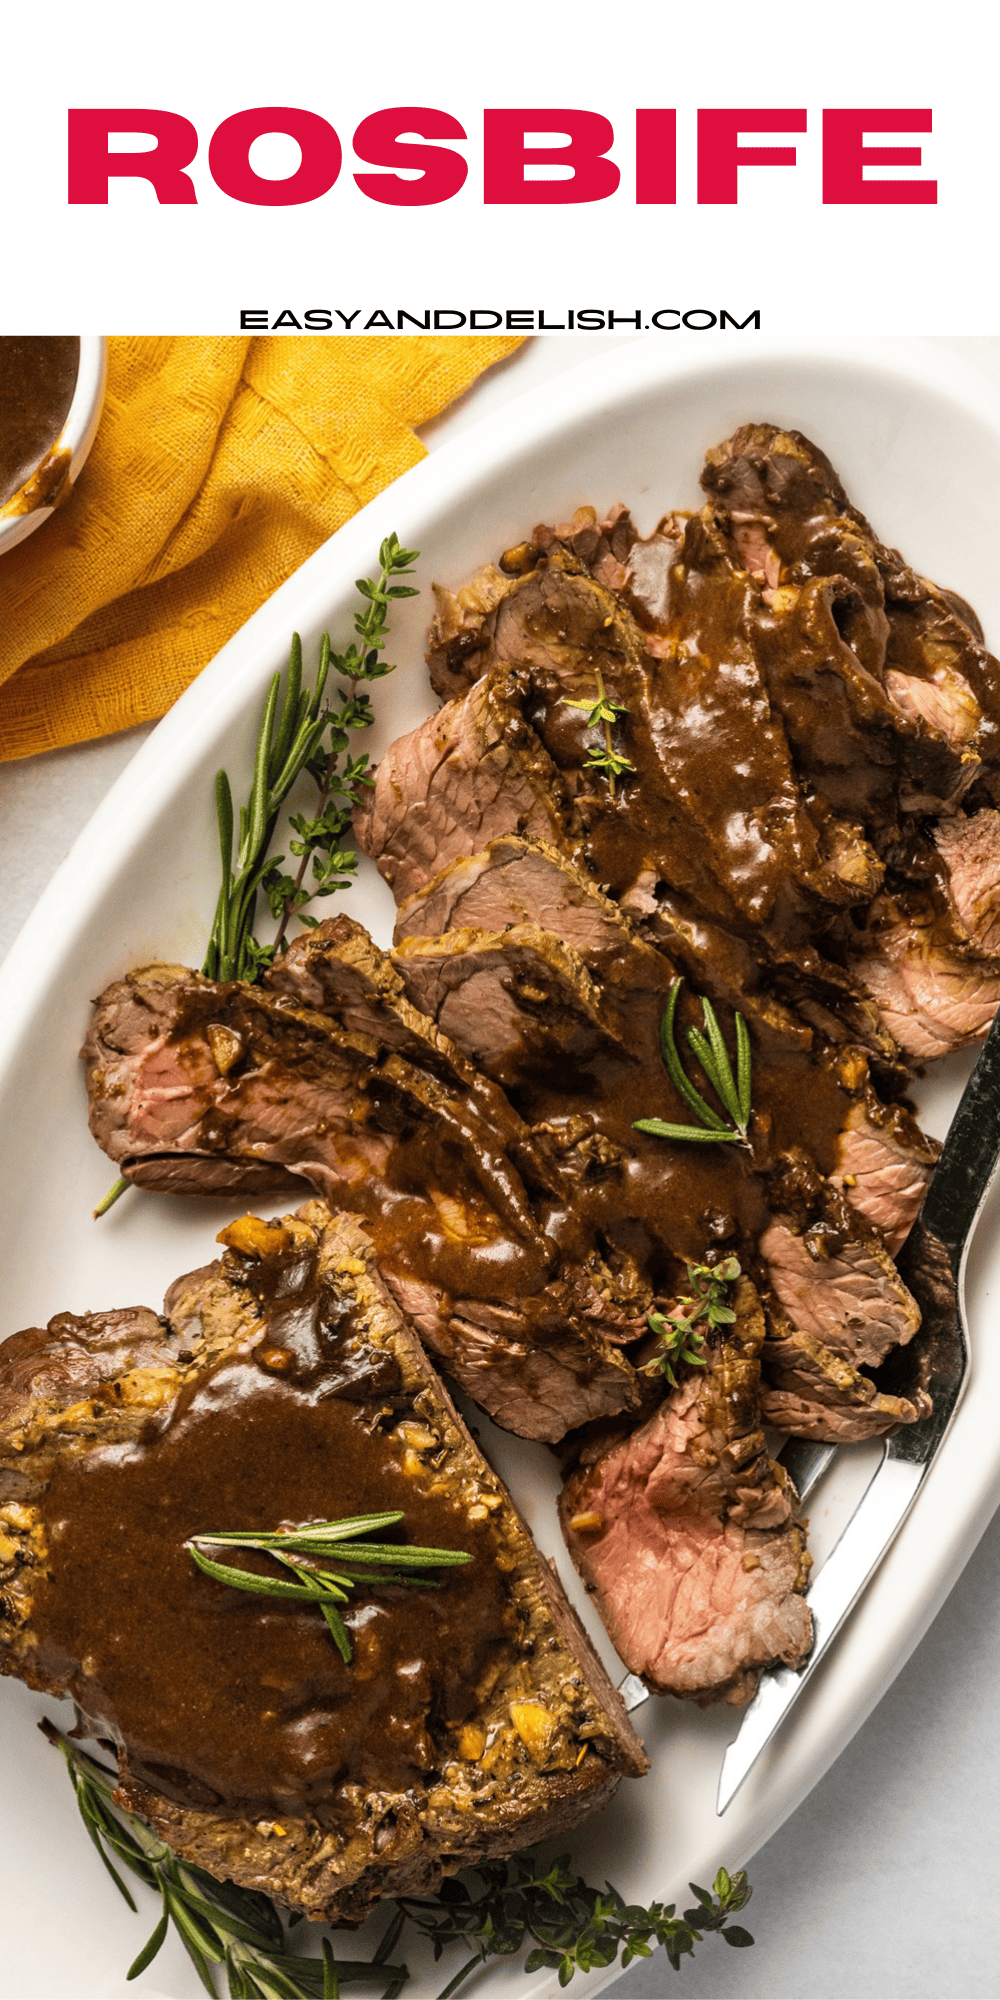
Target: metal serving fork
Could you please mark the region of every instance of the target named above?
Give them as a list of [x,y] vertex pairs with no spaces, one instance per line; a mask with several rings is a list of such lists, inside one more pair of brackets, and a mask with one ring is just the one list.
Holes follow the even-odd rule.
[[[1000,1017],[998,1013],[955,1113],[917,1223],[900,1258],[901,1269],[924,1315],[918,1351],[923,1363],[922,1383],[933,1398],[933,1414],[887,1438],[880,1462],[848,1524],[812,1584],[807,1597],[814,1624],[814,1645],[803,1669],[780,1669],[765,1676],[722,1763],[716,1807],[721,1816],[784,1720],[902,1525],[961,1399],[969,1362],[964,1299],[965,1264],[974,1228],[1000,1163]],[[836,1455],[838,1446],[792,1439],[780,1455],[804,1502]],[[630,1714],[651,1697],[640,1677],[629,1673],[618,1689]]]
[[[881,1461],[844,1531],[813,1582],[807,1596],[814,1623],[814,1646],[802,1670],[782,1669],[765,1676],[722,1763],[716,1810],[721,1816],[794,1704],[843,1622],[880,1563],[914,1501],[963,1394],[969,1362],[964,1295],[965,1266],[972,1233],[1000,1162],[1000,1017],[998,1013],[952,1122],[920,1216],[900,1259],[901,1269],[924,1314],[918,1349],[925,1369],[923,1380],[933,1400],[933,1413],[924,1420],[901,1428],[887,1439]],[[838,1449],[792,1440],[781,1456],[804,1500]]]

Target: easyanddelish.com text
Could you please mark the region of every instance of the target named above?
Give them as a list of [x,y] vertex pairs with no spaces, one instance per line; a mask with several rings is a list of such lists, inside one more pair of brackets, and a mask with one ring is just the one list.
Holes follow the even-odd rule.
[[619,312],[610,308],[521,308],[489,309],[425,308],[418,312],[402,309],[282,308],[244,307],[239,310],[239,329],[246,332],[427,332],[543,332],[656,331],[761,330],[761,309],[733,313],[728,309],[663,307]]

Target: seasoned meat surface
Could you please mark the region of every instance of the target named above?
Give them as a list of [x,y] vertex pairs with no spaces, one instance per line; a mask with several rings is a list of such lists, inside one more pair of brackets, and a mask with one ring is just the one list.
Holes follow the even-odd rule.
[[[612,1794],[622,1773],[645,1770],[645,1756],[558,1585],[379,1280],[370,1243],[356,1221],[315,1203],[274,1224],[247,1216],[224,1231],[225,1257],[172,1286],[162,1320],[147,1311],[59,1319],[0,1348],[0,1506],[4,1515],[2,1669],[52,1693],[71,1693],[95,1731],[118,1746],[122,1796],[184,1857],[318,1918],[355,1920],[381,1894],[425,1891],[458,1866],[563,1830]],[[471,1554],[435,1591],[360,1583],[344,1612],[353,1658],[345,1664],[315,1609],[233,1590],[196,1570],[184,1546],[189,1536],[221,1529],[265,1529],[389,1508],[403,1512],[402,1539]]]
[[705,1702],[723,1697],[736,1704],[750,1700],[762,1669],[778,1662],[800,1665],[811,1644],[811,1622],[803,1594],[809,1568],[802,1531],[794,1524],[795,1489],[767,1454],[760,1422],[758,1355],[764,1338],[764,1315],[751,1283],[741,1278],[734,1297],[737,1319],[712,1346],[704,1372],[691,1371],[645,1424],[569,1479],[559,1505],[569,1548],[626,1665],[657,1691]]
[[[622,507],[537,526],[455,590],[439,585],[427,659],[442,708],[387,751],[356,817],[358,837],[393,888],[399,912],[392,960],[343,919],[294,944],[250,1000],[177,980],[207,1016],[186,1047],[181,1021],[116,1055],[118,992],[101,1001],[90,1066],[95,1129],[130,1177],[149,1187],[254,1187],[272,1175],[298,1175],[364,1220],[387,1282],[429,1344],[500,1423],[551,1441],[590,1421],[641,1419],[646,1405],[634,1365],[649,1311],[675,1295],[690,1260],[736,1254],[765,1296],[774,1331],[765,1351],[765,1394],[807,1429],[917,1418],[919,1399],[887,1396],[870,1372],[916,1335],[920,1315],[893,1262],[916,1218],[936,1156],[904,1102],[911,1065],[982,1035],[1000,998],[994,911],[1000,817],[1000,672],[967,605],[914,573],[851,504],[824,453],[798,433],[756,422],[707,453],[702,508],[668,513],[645,535]],[[691,1144],[638,1132],[637,1120],[690,1123],[690,1108],[661,1063],[660,1026],[667,998],[683,978],[676,1037],[691,1083],[712,1093],[688,1042],[710,1000],[732,1056],[736,1011],[748,1022],[753,1054],[753,1111],[745,1144]]]
[[[536,1212],[545,1197],[560,1209],[573,1184],[551,1149],[539,1144],[504,1096],[407,999],[398,975],[358,926],[341,917],[291,948],[271,985],[216,984],[176,966],[147,968],[110,987],[96,1008],[85,1051],[94,1130],[131,1180],[141,1185],[194,1193],[243,1189],[247,1176],[300,1177],[365,1220],[387,1281],[400,1297],[419,1289],[422,1333],[470,1393],[489,1385],[486,1407],[498,1421],[521,1427],[525,1354],[551,1391],[527,1434],[556,1440],[574,1425],[636,1405],[632,1367],[616,1349],[624,1302],[598,1246],[553,1241]],[[457,1329],[469,1318],[481,1326],[467,1376]],[[320,998],[332,1012],[302,1003]]]

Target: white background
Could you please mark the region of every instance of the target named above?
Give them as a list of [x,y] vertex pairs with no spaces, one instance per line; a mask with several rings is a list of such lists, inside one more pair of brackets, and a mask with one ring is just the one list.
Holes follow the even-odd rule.
[[[178,0],[154,11],[120,0],[6,9],[0,89],[0,170],[4,192],[4,280],[0,323],[21,331],[51,331],[70,315],[89,330],[237,332],[241,306],[307,308],[543,307],[560,319],[565,307],[759,309],[770,334],[825,331],[989,333],[997,329],[995,80],[989,10],[962,0],[943,8],[926,0],[870,0],[862,7],[714,0],[710,6],[665,7],[660,0],[482,7],[442,0],[381,0],[376,8],[325,0],[226,6],[219,0]],[[622,187],[610,200],[575,207],[483,207],[482,111],[485,106],[577,107],[603,112],[614,124]],[[67,206],[65,115],[67,106],[143,106],[183,113],[198,129],[197,206],[160,208],[147,182],[113,181],[108,207]],[[208,139],[224,117],[255,105],[298,105],[326,117],[344,144],[345,166],[330,193],[305,207],[255,208],[221,194],[207,172]],[[904,174],[938,178],[937,207],[822,207],[820,112],[843,106],[932,107],[922,166]],[[396,209],[372,202],[354,187],[350,139],[362,116],[399,103],[449,110],[467,129],[470,174],[461,194],[440,207]],[[719,106],[806,107],[808,132],[775,140],[798,147],[797,167],[742,168],[736,207],[695,205],[695,110]],[[678,109],[677,207],[635,207],[632,156],[635,107]]]
[[[890,332],[997,335],[995,69],[986,9],[874,0],[862,9],[733,3],[668,10],[659,0],[554,8],[382,4],[378,9],[296,0],[282,8],[182,0],[162,10],[57,2],[5,20],[0,105],[5,249],[0,328],[236,332],[241,306],[379,308],[536,306],[561,319],[567,305],[650,311],[662,306],[759,309],[767,333]],[[811,1798],[753,1862],[755,1951],[740,1954],[709,1943],[676,1980],[661,1959],[632,1969],[615,1990],[623,1995],[756,2000],[957,2000],[1000,1993],[994,1925],[1000,1782],[994,1695],[1000,1651],[1000,1525],[995,1520],[935,1626],[875,1715]],[[613,200],[580,208],[484,208],[480,120],[484,105],[580,105],[612,119],[623,186]],[[131,103],[181,111],[198,125],[197,208],[160,209],[146,184],[114,183],[107,209],[66,205],[66,106]],[[232,111],[260,103],[303,105],[330,119],[346,148],[343,172],[331,194],[304,208],[245,208],[215,190],[204,162],[210,133]],[[820,112],[833,105],[931,105],[935,117],[920,170],[940,183],[937,207],[824,209],[820,196]],[[9,921],[43,881],[132,746],[121,740],[20,765],[3,783],[0,844]],[[468,130],[469,182],[452,203],[399,211],[369,202],[353,186],[349,136],[366,113],[402,101],[450,110]],[[694,195],[695,109],[721,104],[806,106],[810,130],[775,140],[798,147],[797,168],[743,169],[736,208],[698,208]],[[678,107],[678,201],[675,209],[636,209],[632,198],[631,129],[636,104]],[[530,376],[590,355],[593,338],[543,341],[472,398],[453,424]],[[979,354],[1000,375],[1000,341]]]

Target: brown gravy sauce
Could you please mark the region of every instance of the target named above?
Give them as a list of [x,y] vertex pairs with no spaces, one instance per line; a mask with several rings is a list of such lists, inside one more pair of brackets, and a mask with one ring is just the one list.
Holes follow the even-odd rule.
[[79,368],[80,340],[77,336],[0,336],[0,507],[6,504],[18,491],[60,435],[72,402]]
[[[335,1824],[339,1786],[403,1790],[438,1768],[453,1748],[448,1726],[461,1723],[476,1705],[475,1686],[498,1655],[509,1651],[514,1620],[488,1523],[470,1523],[457,1496],[430,1497],[402,1467],[406,1446],[379,1426],[393,1406],[406,1415],[394,1364],[384,1352],[359,1345],[343,1302],[284,1267],[285,1297],[273,1300],[263,1340],[199,1378],[142,1441],[59,1461],[44,1503],[50,1561],[35,1604],[41,1663],[61,1678],[99,1731],[125,1746],[131,1773],[182,1804],[236,1812],[308,1813]],[[405,1512],[396,1536],[426,1545],[467,1549],[475,1558],[433,1590],[359,1583],[343,1613],[353,1648],[353,1662],[344,1664],[317,1610],[228,1588],[197,1571],[183,1545],[196,1532],[225,1528],[264,1529],[394,1508]],[[221,1559],[286,1574],[246,1551]]]

